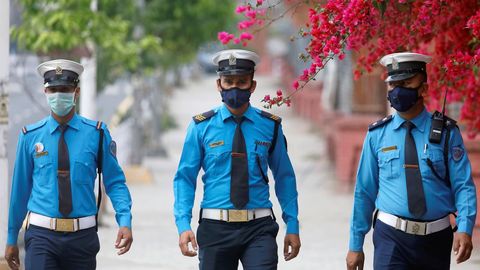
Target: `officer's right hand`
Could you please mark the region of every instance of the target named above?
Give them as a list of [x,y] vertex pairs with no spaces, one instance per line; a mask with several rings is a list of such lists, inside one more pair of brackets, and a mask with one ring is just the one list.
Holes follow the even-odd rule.
[[469,259],[470,258],[473,247],[472,243],[472,239],[470,235],[466,233],[459,232],[454,235],[453,249],[456,256],[456,260],[457,264],[461,263]]
[[20,268],[19,250],[17,246],[11,245],[7,245],[5,251],[5,259],[11,269],[16,270]]
[[363,270],[364,262],[364,255],[363,251],[359,252],[349,251],[346,258],[347,269],[350,270]]
[[[182,233],[181,234],[179,238],[179,246],[181,250],[181,251],[184,256],[193,257],[197,255],[198,246],[193,231],[189,230]],[[189,248],[189,244],[190,242],[194,250],[193,251]]]

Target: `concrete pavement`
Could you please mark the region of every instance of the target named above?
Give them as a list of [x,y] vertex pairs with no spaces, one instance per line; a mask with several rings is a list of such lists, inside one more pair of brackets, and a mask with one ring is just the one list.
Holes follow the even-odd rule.
[[[117,257],[114,247],[117,229],[109,202],[109,212],[104,218],[107,224],[98,231],[102,247],[98,257],[98,269],[151,269],[180,270],[198,269],[198,258],[188,258],[181,255],[178,246],[178,236],[173,217],[173,180],[180,156],[187,126],[193,115],[207,111],[220,104],[220,95],[216,90],[215,77],[211,76],[202,80],[190,82],[185,88],[174,91],[169,104],[171,112],[179,127],[169,131],[161,138],[168,154],[167,157],[145,159],[144,166],[150,169],[154,176],[153,182],[149,184],[131,184],[130,188],[134,202],[133,209],[133,228],[134,242],[130,253]],[[344,260],[348,246],[349,218],[351,210],[352,194],[338,192],[332,166],[327,159],[325,143],[322,134],[306,121],[294,115],[292,110],[286,107],[272,109],[272,112],[283,118],[283,127],[289,143],[289,153],[296,172],[299,197],[302,248],[299,256],[291,262],[284,262],[282,258],[285,224],[279,219],[280,230],[277,240],[279,247],[279,269],[311,270],[322,269],[330,270],[345,269]],[[257,77],[258,85],[252,99],[254,105],[258,106],[265,93],[274,94],[278,87],[272,79],[265,77]],[[366,265],[365,269],[372,269],[373,248],[370,233],[365,240]],[[480,256],[477,248],[471,261],[458,267],[454,265],[451,269],[480,269]],[[202,196],[202,183],[199,178],[192,224],[194,231],[197,226],[199,202]],[[279,218],[281,212],[271,184],[271,198],[275,205],[274,210]]]

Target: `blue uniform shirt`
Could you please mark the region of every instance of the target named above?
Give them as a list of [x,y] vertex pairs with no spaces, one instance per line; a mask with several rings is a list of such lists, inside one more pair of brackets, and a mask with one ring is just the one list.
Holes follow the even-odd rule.
[[[227,209],[235,209],[230,200],[231,160],[232,145],[236,124],[230,111],[224,105],[214,109],[215,113],[211,118],[199,123],[191,122],[188,128],[182,154],[174,181],[174,194],[175,198],[174,211],[178,232],[181,233],[191,229],[190,225],[198,172],[202,168],[204,172],[202,178],[204,185],[204,197],[200,208]],[[282,217],[287,225],[287,233],[299,234],[296,180],[292,165],[288,156],[281,125],[279,129],[276,145],[271,155],[268,151],[272,142],[275,122],[261,115],[261,111],[250,106],[244,114],[245,118],[241,126],[244,135],[247,151],[249,175],[249,201],[245,209],[271,208],[272,204],[269,199],[269,186],[262,177],[256,158],[259,157],[263,172],[267,173],[268,166],[272,170],[275,181],[275,191],[283,211]]]
[[[357,180],[354,195],[354,203],[351,221],[349,250],[354,251],[361,251],[363,246],[365,234],[369,231],[372,220],[372,214],[375,208],[387,213],[407,218],[414,218],[409,212],[406,185],[405,171],[403,167],[406,128],[401,125],[406,121],[399,114],[395,114],[392,120],[387,123],[368,132],[365,139],[357,173]],[[428,138],[431,126],[431,114],[425,110],[411,121],[416,125],[412,132],[416,145],[426,201],[427,213],[421,218],[427,221],[441,218],[451,213],[458,211],[456,222],[458,226],[458,232],[465,232],[471,235],[474,226],[476,215],[476,192],[471,173],[471,167],[468,159],[460,132],[457,128],[453,128],[450,134],[448,160],[451,188],[447,186],[443,179],[438,179],[427,164],[427,159],[431,160],[436,172],[444,179],[446,172],[443,150],[445,135],[440,144],[430,143]]]
[[[16,245],[19,230],[28,211],[51,217],[63,217],[59,211],[58,198],[57,170],[58,164],[58,143],[60,136],[59,123],[51,115],[35,124],[26,127],[27,133],[20,133],[18,142],[13,176],[9,216],[7,244]],[[81,117],[75,113],[69,124],[64,136],[69,152],[72,199],[73,209],[68,217],[74,218],[95,215],[97,210],[94,188],[97,164],[97,153],[99,141],[99,131],[96,127],[97,122]],[[116,212],[116,219],[119,226],[131,227],[131,199],[123,172],[119,165],[115,156],[116,147],[105,125],[101,125],[104,130],[103,153],[103,184]]]

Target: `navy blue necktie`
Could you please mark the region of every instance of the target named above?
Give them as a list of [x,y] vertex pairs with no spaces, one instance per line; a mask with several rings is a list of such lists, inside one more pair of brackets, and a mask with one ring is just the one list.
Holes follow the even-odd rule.
[[72,196],[71,192],[70,169],[70,165],[68,149],[67,145],[64,138],[64,134],[68,126],[66,124],[58,126],[61,133],[58,144],[58,181],[59,203],[59,210],[61,214],[66,218],[72,210]]
[[245,141],[241,128],[241,125],[245,117],[240,117],[234,118],[237,124],[233,140],[232,150],[231,173],[230,199],[236,209],[241,209],[245,207],[249,200],[249,189],[248,180],[249,180],[247,155]]
[[411,133],[412,129],[416,127],[412,122],[408,121],[404,121],[404,125],[407,129],[405,137],[405,166],[404,164],[406,178],[406,182],[408,201],[409,210],[412,215],[416,218],[420,218],[425,214],[426,210],[426,204],[424,191],[422,182],[422,178],[419,166],[417,153],[416,146],[414,139]]

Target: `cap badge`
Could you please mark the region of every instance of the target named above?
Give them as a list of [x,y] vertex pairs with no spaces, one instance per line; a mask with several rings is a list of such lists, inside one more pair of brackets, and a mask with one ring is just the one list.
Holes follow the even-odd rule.
[[232,65],[236,65],[236,60],[237,60],[233,54],[231,54],[229,58],[229,63],[230,67]]
[[61,75],[63,72],[62,68],[59,66],[57,66],[55,70],[57,75]]
[[399,69],[399,65],[397,60],[393,57],[392,58],[392,68],[393,70],[397,70]]

